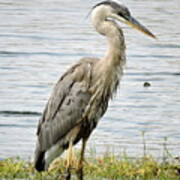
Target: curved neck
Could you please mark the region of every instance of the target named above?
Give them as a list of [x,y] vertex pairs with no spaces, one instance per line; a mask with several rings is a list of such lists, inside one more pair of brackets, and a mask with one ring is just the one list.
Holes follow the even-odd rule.
[[[125,63],[125,49],[126,49],[124,37],[123,33],[121,29],[114,25],[107,26],[110,27],[111,27],[107,34],[106,35],[108,43],[108,47],[105,55],[105,59],[108,60],[112,61],[117,64],[118,63]],[[113,24],[115,24],[114,22]]]
[[101,60],[97,62],[95,67],[94,70],[94,81],[99,88],[103,85],[105,86],[102,86],[107,88],[102,89],[102,92],[106,91],[107,94],[110,94],[111,97],[114,91],[115,92],[119,83],[119,79],[120,79],[123,73],[123,64],[124,66],[126,60],[125,51],[125,45],[124,36],[122,30],[118,27],[116,23],[112,21],[109,21],[97,18],[93,23],[97,31],[101,34],[106,36],[108,41],[108,48],[105,55]]
[[99,19],[93,22],[94,25],[97,31],[101,34],[106,36],[108,41],[108,48],[105,55],[104,60],[109,61],[114,64],[117,65],[121,65],[125,64],[125,49],[126,49],[124,36],[122,31],[115,22],[101,19],[100,17]]

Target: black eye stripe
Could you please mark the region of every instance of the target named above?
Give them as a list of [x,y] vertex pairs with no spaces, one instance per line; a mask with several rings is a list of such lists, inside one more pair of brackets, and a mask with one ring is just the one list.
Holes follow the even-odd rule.
[[97,4],[93,7],[93,9],[101,5],[108,5],[112,7],[113,9],[117,9],[119,7],[117,6],[121,6],[119,4],[113,1],[109,0],[105,1],[103,1]]
[[126,9],[126,7],[115,2],[110,0],[106,0],[108,1],[104,1],[99,3],[93,7],[93,9],[101,5],[106,5],[110,6],[115,10],[118,15],[124,17],[126,19],[129,15],[130,17],[130,13],[128,9],[127,7]]
[[101,5],[111,5],[111,2],[109,1],[105,1],[101,2],[97,4],[94,6],[93,5],[93,9]]
[[118,15],[122,17],[127,20],[128,20],[129,15],[127,14],[128,13],[124,14],[121,12],[119,12]]
[[118,14],[119,16],[123,16],[123,15],[120,11]]

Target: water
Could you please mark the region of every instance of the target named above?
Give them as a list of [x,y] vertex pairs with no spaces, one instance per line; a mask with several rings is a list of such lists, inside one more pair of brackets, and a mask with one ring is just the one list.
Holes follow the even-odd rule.
[[[50,94],[54,84],[63,73],[74,63],[78,61],[81,57],[87,56],[102,57],[106,48],[106,40],[95,32],[90,23],[89,19],[86,17],[91,7],[98,1],[92,0],[69,0],[65,1],[61,0],[34,0],[30,1],[20,0],[1,0],[0,5],[1,20],[0,23],[0,36],[1,40],[0,47],[0,158],[19,156],[23,158],[27,158],[32,156],[34,149],[36,136],[35,135],[38,121]],[[98,152],[102,152],[109,148],[114,151],[119,152],[125,151],[132,155],[141,155],[143,150],[142,139],[142,131],[146,131],[147,147],[149,153],[161,156],[163,152],[163,146],[164,138],[168,137],[167,145],[173,156],[179,156],[180,144],[180,74],[180,15],[179,11],[180,7],[180,0],[145,0],[128,0],[124,3],[130,8],[133,15],[153,32],[157,35],[158,41],[149,38],[134,30],[123,25],[126,38],[127,50],[127,63],[121,85],[116,97],[110,104],[108,111],[99,124],[97,129],[93,133],[88,144],[88,148],[95,147]],[[142,87],[145,81],[152,83],[150,87]]]

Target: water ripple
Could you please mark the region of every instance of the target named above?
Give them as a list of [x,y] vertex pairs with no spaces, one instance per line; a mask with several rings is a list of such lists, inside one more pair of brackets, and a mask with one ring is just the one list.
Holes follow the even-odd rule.
[[0,115],[9,116],[19,115],[20,116],[41,116],[41,113],[37,112],[25,111],[0,111]]
[[[0,39],[1,37],[0,49],[0,148],[1,158],[20,155],[22,157],[31,156],[34,149],[36,136],[36,129],[39,119],[52,90],[53,86],[70,65],[83,56],[102,57],[105,51],[106,45],[106,39],[96,33],[90,24],[90,17],[84,20],[88,12],[96,1],[63,0],[27,1],[4,0],[4,2],[0,2],[1,21],[0,22]],[[178,27],[180,26],[179,0],[165,1],[150,0],[146,1],[142,0],[127,0],[126,3],[134,15],[140,21],[159,37],[157,41],[152,40],[124,25],[123,28],[127,46],[127,67],[116,97],[110,104],[108,111],[89,140],[89,144],[95,145],[98,152],[102,152],[107,145],[116,147],[117,151],[124,149],[131,152],[136,156],[142,150],[141,141],[141,131],[147,131],[147,147],[155,154],[160,155],[162,145],[163,137],[169,137],[167,144],[171,145],[171,153],[178,154],[180,147],[179,128],[180,110],[180,90],[179,86],[180,82],[180,35]],[[147,88],[143,87],[144,82],[149,82],[151,86]]]
[[13,57],[20,56],[38,56],[36,55],[41,56],[47,55],[45,56],[52,56],[50,57],[55,56],[83,56],[84,54],[85,53],[80,54],[82,53],[69,53],[53,52],[20,52],[4,51],[0,51],[0,56],[9,56]]

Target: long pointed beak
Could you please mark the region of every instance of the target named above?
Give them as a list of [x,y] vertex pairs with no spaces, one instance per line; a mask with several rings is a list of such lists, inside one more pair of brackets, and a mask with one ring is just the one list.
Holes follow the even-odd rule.
[[129,17],[126,19],[125,18],[125,23],[133,28],[134,28],[151,37],[156,39],[156,36],[148,30],[145,26],[140,23],[134,18],[131,16]]
[[155,39],[156,39],[156,36],[152,33],[143,25],[134,18],[132,16],[128,16],[120,17],[119,15],[115,15],[115,13],[112,17],[118,20],[119,21],[120,21],[130,26],[135,29],[136,29],[145,34]]

